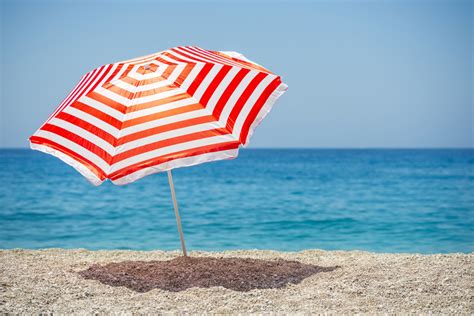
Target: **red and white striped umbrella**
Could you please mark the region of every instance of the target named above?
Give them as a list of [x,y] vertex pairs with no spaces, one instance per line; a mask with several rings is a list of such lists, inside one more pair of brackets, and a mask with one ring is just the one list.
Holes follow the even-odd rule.
[[198,47],[175,47],[175,48],[131,60],[105,65],[87,73],[43,125],[30,138],[31,148],[54,155],[73,167],[95,185],[100,185],[106,178],[119,185],[127,184],[150,174],[205,162],[237,157],[239,145],[246,146],[255,128],[270,110],[275,101],[288,88],[278,76],[236,52],[209,51]]
[[154,54],[126,61],[105,65],[87,73],[43,125],[30,138],[30,148],[54,155],[73,167],[95,185],[99,185],[107,179],[118,185],[130,183],[150,174],[167,171],[183,253],[186,257],[186,250],[172,178],[171,169],[199,164],[204,162],[235,158],[240,145],[246,146],[255,128],[267,114],[276,100],[286,91],[287,87],[278,76],[236,52],[208,51],[201,48],[188,46],[174,48]]

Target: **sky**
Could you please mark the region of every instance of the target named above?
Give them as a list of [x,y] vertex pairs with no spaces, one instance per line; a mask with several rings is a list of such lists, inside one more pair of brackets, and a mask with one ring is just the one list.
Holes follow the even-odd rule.
[[212,50],[237,51],[280,75],[289,88],[254,134],[250,147],[300,148],[407,148],[474,147],[473,72],[473,1],[420,1],[416,0],[382,1],[187,1],[15,1],[1,0],[1,65],[0,147],[27,147],[29,136],[46,120],[83,74],[101,65],[144,55],[181,45],[193,45]]

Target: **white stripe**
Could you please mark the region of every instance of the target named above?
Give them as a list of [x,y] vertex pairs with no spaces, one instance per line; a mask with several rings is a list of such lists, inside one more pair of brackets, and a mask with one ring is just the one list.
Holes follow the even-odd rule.
[[121,169],[129,166],[149,159],[158,157],[175,152],[196,148],[209,145],[213,145],[230,141],[234,141],[235,139],[232,135],[226,134],[228,135],[222,135],[200,139],[178,144],[164,147],[137,155],[131,157],[118,162],[112,165],[110,173],[112,173]]
[[238,116],[234,126],[233,133],[236,137],[236,138],[240,138],[240,133],[243,125],[248,116],[250,111],[254,107],[256,102],[261,95],[264,90],[276,77],[275,75],[269,75],[263,79],[256,88],[245,104]]
[[101,138],[78,126],[70,123],[61,119],[55,118],[49,122],[49,124],[57,126],[69,131],[85,139],[98,146],[104,150],[109,154],[113,156],[115,148],[112,145]]
[[125,114],[118,111],[109,106],[102,103],[101,102],[86,96],[82,96],[78,101],[90,106],[93,108],[98,110],[111,116],[120,121],[123,121],[124,117]]
[[226,150],[214,152],[207,153],[199,155],[171,160],[161,164],[149,167],[139,170],[117,179],[111,181],[117,185],[124,185],[133,182],[142,178],[148,175],[172,169],[182,167],[190,166],[212,161],[236,158],[238,154],[238,149],[232,149],[230,150]]
[[96,165],[106,173],[110,166],[100,157],[94,153],[75,143],[57,134],[48,131],[40,130],[37,135],[38,137],[42,137],[50,140],[63,146],[87,159]]
[[96,126],[106,132],[117,138],[119,131],[118,129],[104,121],[101,120],[83,111],[77,109],[73,107],[69,107],[63,110],[63,112],[74,116],[85,121],[94,126]]
[[[137,87],[121,80],[122,79],[118,79],[111,82],[109,83],[116,86],[120,88],[130,92],[133,93],[135,92]],[[160,83],[162,82],[157,82]]]

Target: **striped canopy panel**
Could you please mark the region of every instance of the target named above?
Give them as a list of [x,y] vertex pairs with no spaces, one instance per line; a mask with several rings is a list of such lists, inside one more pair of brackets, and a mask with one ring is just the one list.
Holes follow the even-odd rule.
[[236,158],[240,144],[246,146],[255,128],[270,110],[275,101],[288,88],[278,76],[236,52],[209,51],[198,47],[175,47],[155,54],[102,66],[84,75],[76,86],[43,125],[30,138],[31,148],[54,155],[73,167],[94,184],[98,185],[107,179],[118,185],[127,184],[150,174],[184,166],[190,166],[209,161]]

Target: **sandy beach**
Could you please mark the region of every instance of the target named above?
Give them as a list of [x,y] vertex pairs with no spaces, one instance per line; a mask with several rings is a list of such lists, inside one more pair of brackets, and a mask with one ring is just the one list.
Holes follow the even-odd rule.
[[284,313],[411,313],[473,314],[474,310],[474,254],[427,255],[409,254],[379,254],[357,251],[333,251],[311,250],[296,252],[256,251],[190,252],[193,258],[209,257],[218,258],[251,258],[272,262],[276,260],[291,260],[302,264],[320,267],[312,275],[277,288],[235,290],[218,286],[202,286],[173,291],[156,288],[141,292],[122,286],[110,286],[96,280],[86,279],[79,274],[95,265],[99,267],[113,262],[136,261],[161,261],[174,259],[179,256],[179,252],[149,251],[101,251],[49,249],[43,250],[0,250],[0,313],[119,313],[171,313],[175,312],[190,313],[259,313],[263,312]]

